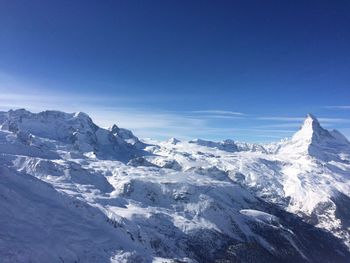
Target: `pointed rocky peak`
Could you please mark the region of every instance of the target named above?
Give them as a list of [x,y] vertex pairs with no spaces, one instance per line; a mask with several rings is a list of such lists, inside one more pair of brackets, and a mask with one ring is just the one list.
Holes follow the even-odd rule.
[[303,123],[301,130],[305,130],[318,131],[322,128],[319,122],[315,116],[309,113]]
[[317,118],[312,114],[310,113],[309,112],[306,116],[306,120],[309,119],[314,120],[312,121],[317,121],[318,122]]
[[328,131],[322,128],[319,122],[315,116],[309,113],[304,121],[303,124],[298,132],[294,135],[292,140],[306,140],[311,142],[323,136],[329,137],[330,135]]
[[339,160],[339,154],[350,151],[350,144],[346,138],[339,132],[335,130],[329,131],[321,127],[320,123],[314,115],[308,114],[300,130],[294,134],[291,140],[288,140],[282,143],[280,148],[278,150],[279,153],[297,155],[309,155],[321,160]]

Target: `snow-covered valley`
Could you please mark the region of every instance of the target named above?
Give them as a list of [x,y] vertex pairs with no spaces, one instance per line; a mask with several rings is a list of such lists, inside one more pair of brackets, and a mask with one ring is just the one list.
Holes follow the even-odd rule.
[[242,143],[229,140],[218,142],[201,140],[181,141],[174,138],[163,142],[138,139],[131,131],[114,126],[109,129],[100,128],[84,113],[71,114],[55,111],[32,113],[25,110],[0,112],[0,262],[350,262],[350,143],[339,131],[323,129],[314,116],[308,114],[301,128],[292,138],[267,145]]

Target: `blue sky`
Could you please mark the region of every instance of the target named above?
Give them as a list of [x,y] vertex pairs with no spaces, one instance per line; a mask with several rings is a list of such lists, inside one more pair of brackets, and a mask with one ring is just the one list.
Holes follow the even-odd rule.
[[229,138],[248,141],[273,141],[290,135],[297,130],[304,116],[309,112],[317,116],[325,127],[338,129],[350,138],[350,1],[344,1],[154,1],[63,1],[12,0],[0,2],[0,109],[24,107],[36,111],[51,109],[88,112],[99,125],[107,126],[113,123],[132,129],[139,136],[161,139],[169,137],[192,138],[196,137],[218,140]]

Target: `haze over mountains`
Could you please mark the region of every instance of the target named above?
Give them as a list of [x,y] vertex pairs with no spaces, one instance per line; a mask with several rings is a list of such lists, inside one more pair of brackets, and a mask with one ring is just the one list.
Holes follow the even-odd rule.
[[114,125],[109,130],[98,127],[89,116],[83,113],[66,113],[55,111],[32,113],[23,109],[0,112],[0,258],[6,262],[350,262],[350,142],[338,131],[324,129],[315,117],[309,114],[299,130],[292,138],[271,144],[252,144],[227,140],[220,142],[201,140],[181,141],[174,138],[163,142],[139,139],[130,131]]

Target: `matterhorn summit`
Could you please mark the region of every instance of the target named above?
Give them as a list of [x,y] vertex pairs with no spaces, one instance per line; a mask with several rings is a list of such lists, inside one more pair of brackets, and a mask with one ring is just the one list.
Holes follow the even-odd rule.
[[289,140],[284,143],[279,150],[279,153],[283,154],[292,155],[300,157],[301,155],[314,157],[314,158],[326,160],[333,160],[334,158],[338,159],[340,154],[350,153],[350,144],[348,140],[337,130],[329,131],[323,128],[315,116],[311,114],[308,114],[301,127],[299,131],[295,133],[293,137]]
[[322,139],[322,136],[328,136],[329,134],[326,130],[322,128],[319,122],[315,116],[309,113],[304,121],[302,126],[298,132],[293,136],[292,140],[294,141],[303,140],[310,143],[316,142],[318,140]]

